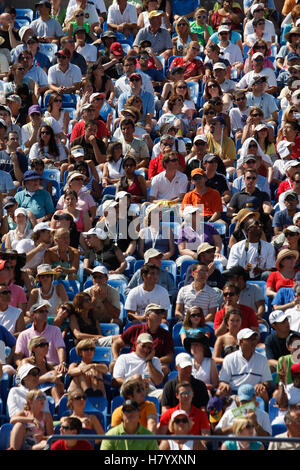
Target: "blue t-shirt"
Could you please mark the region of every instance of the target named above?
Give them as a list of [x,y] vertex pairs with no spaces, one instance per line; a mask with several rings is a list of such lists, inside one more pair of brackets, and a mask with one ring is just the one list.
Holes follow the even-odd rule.
[[200,4],[199,0],[172,0],[171,5],[172,9],[172,13],[173,17],[175,15],[184,16],[194,11]]
[[187,337],[192,338],[196,337],[198,336],[200,332],[204,334],[207,333],[211,333],[211,329],[207,326],[203,327],[195,328],[190,328],[187,330],[183,327],[182,326],[179,332],[179,335],[183,334],[181,333],[186,333]]
[[285,287],[283,287],[278,290],[272,302],[272,305],[284,305],[291,302],[295,299],[295,293],[294,288],[290,287],[291,288]]
[[[225,441],[224,443],[228,451],[229,450],[238,450],[237,443],[237,441]],[[262,443],[258,441],[257,442],[253,441],[251,442],[250,443],[250,450],[259,450],[262,445]]]
[[15,346],[16,342],[16,340],[14,336],[2,325],[0,325],[0,362],[5,363],[5,347],[9,347],[11,348]]
[[[233,44],[235,44],[240,40],[242,39],[241,34],[235,31],[232,31],[231,34],[230,38],[230,42]],[[216,31],[210,38],[214,43],[219,44],[220,40],[219,39],[218,34]]]
[[288,215],[287,209],[285,209],[281,211],[275,212],[272,224],[273,227],[283,227],[291,225],[295,225],[293,223],[293,217]]
[[[253,5],[254,1],[255,0],[244,0],[243,4],[244,10],[249,8]],[[275,9],[274,1],[272,0],[268,0],[268,8],[273,9]]]

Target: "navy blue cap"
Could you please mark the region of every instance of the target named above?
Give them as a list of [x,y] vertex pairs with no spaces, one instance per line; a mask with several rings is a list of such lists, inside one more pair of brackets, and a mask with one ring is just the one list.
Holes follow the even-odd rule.
[[40,176],[37,172],[32,170],[29,170],[25,172],[23,177],[23,181],[26,181],[34,179],[40,178]]
[[297,53],[293,52],[290,52],[287,56],[287,60],[299,59],[300,61],[300,57]]

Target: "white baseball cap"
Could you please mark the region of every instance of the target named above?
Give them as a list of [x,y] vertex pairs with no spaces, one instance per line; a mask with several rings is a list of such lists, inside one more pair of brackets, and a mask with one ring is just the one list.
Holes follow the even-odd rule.
[[300,212],[297,212],[293,217],[293,223],[295,226],[297,221],[300,217]]
[[106,267],[104,266],[97,266],[92,270],[92,274],[95,273],[99,273],[103,274],[108,275],[109,272],[108,271]]
[[254,335],[258,336],[258,333],[255,331],[249,328],[245,328],[241,330],[240,330],[237,335],[237,339],[239,344],[242,339],[247,339],[253,336]]
[[144,257],[145,263],[148,263],[151,258],[158,256],[163,256],[163,253],[154,248],[150,248],[144,253]]
[[36,224],[33,229],[33,232],[36,233],[38,231],[45,230],[54,231],[54,229],[53,229],[45,222],[41,222],[37,224]]
[[220,69],[226,70],[226,66],[225,64],[221,62],[218,62],[214,64],[213,69],[213,70]]
[[264,59],[264,55],[260,52],[257,52],[253,54],[252,58],[255,59],[259,57],[263,57]]
[[251,10],[251,12],[252,16],[254,12],[258,9],[263,8],[263,9],[265,8],[264,4],[260,3],[254,5],[252,5]]
[[84,156],[85,155],[83,147],[79,147],[71,149],[71,155],[75,158],[82,156]]
[[104,240],[106,239],[108,235],[104,230],[100,228],[95,227],[86,232],[82,232],[83,236],[94,235],[98,237],[99,239]]
[[178,353],[180,354],[176,355],[175,364],[181,368],[186,368],[184,367],[192,366],[192,360],[191,356],[187,353]]
[[269,322],[272,326],[273,323],[279,323],[284,321],[285,319],[289,317],[289,315],[287,315],[287,313],[281,310],[276,310],[272,312],[269,317]]
[[281,158],[283,159],[290,155],[291,154],[291,150],[289,148],[290,146],[294,146],[295,145],[294,142],[290,142],[285,140],[281,140],[283,141],[278,142],[277,147],[277,151]]

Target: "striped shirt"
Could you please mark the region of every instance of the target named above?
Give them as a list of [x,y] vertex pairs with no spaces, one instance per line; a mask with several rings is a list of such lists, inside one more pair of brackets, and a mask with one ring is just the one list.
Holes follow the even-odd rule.
[[216,291],[208,285],[206,284],[202,290],[196,291],[194,288],[194,283],[184,286],[179,290],[176,302],[178,304],[183,304],[185,310],[190,307],[195,306],[201,307],[205,317],[211,309],[218,307],[218,296]]

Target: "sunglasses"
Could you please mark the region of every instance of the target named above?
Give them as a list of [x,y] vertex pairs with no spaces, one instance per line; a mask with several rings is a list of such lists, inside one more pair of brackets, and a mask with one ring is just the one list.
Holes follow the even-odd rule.
[[38,344],[35,346],[37,348],[49,346],[49,343],[47,342],[43,342]]
[[210,84],[212,85],[208,85],[208,88],[217,88],[219,87],[215,84]]
[[[262,115],[258,113],[254,114],[252,114],[251,117],[261,117]],[[250,147],[250,146],[249,145],[249,147]]]
[[197,181],[202,179],[204,177],[200,175],[196,175],[192,177],[192,181],[193,180]]
[[67,57],[63,55],[58,55],[57,58],[60,59],[67,59]]
[[179,85],[178,87],[177,85],[177,89],[187,89],[187,86],[183,85]]
[[100,97],[96,97],[98,98],[94,98],[94,101],[103,101],[104,99]]
[[75,396],[74,395],[73,400],[79,401],[80,400],[85,400],[86,398],[86,396],[82,395],[77,395],[79,396]]
[[73,430],[74,429],[69,426],[61,425],[60,424],[60,429],[65,431],[69,430]]
[[40,134],[43,135],[50,135],[52,134],[48,131],[41,131]]
[[[257,58],[252,60],[255,60],[253,61],[259,62],[263,62],[264,60],[264,58]],[[262,81],[258,81],[255,83],[264,83]]]
[[95,351],[95,347],[84,347],[86,348],[82,348],[81,351]]
[[99,274],[98,274],[94,274],[91,276],[95,279],[103,279],[107,276]]
[[75,17],[78,18],[82,17],[85,15],[82,13],[78,14],[76,14]]
[[4,290],[0,292],[1,295],[7,295],[11,294],[11,291],[7,289],[8,290]]
[[195,18],[199,19],[206,19],[206,15],[200,15]]
[[123,166],[125,167],[123,168],[134,167],[137,165],[133,164],[127,164]]
[[15,69],[18,71],[25,71],[25,68],[24,67],[20,67],[20,68]]
[[211,111],[213,110],[209,111],[205,111],[204,114],[207,115],[215,115],[215,111]]
[[204,141],[200,142],[201,141],[197,142],[194,144],[196,147],[201,146],[207,145],[206,144]]
[[37,399],[35,400],[42,401],[46,399],[44,395],[39,395],[35,398]]
[[226,36],[230,33],[226,32],[222,32],[218,34],[220,34],[220,36]]
[[242,101],[246,99],[245,95],[244,97],[236,98],[235,102],[236,101],[237,102]]
[[186,418],[175,418],[174,421],[175,424],[181,424],[179,423],[186,424],[188,423],[188,419]]
[[54,99],[54,102],[61,102],[62,104],[62,99],[56,99],[58,98]]
[[[297,235],[296,233],[292,232],[287,232],[285,233],[286,237],[293,237]],[[287,256],[287,257],[284,258],[286,259],[292,259],[295,257],[291,256]]]
[[180,393],[180,397],[188,397],[193,395],[193,392],[191,391],[185,391]]
[[137,82],[141,80],[138,78],[131,78],[130,81],[133,82]]
[[253,177],[255,176],[251,177],[247,177],[244,179],[249,180],[253,180],[253,181],[257,179],[257,177]]
[[248,148],[257,148],[257,145],[255,144],[250,144]]
[[260,12],[265,10],[261,8],[260,9],[256,9],[255,12]]
[[232,292],[227,292],[225,293],[224,291],[223,296],[225,297],[230,296],[228,297],[232,297],[236,294]]
[[190,318],[199,318],[203,316],[199,313],[194,313],[196,314],[192,314],[191,313]]

